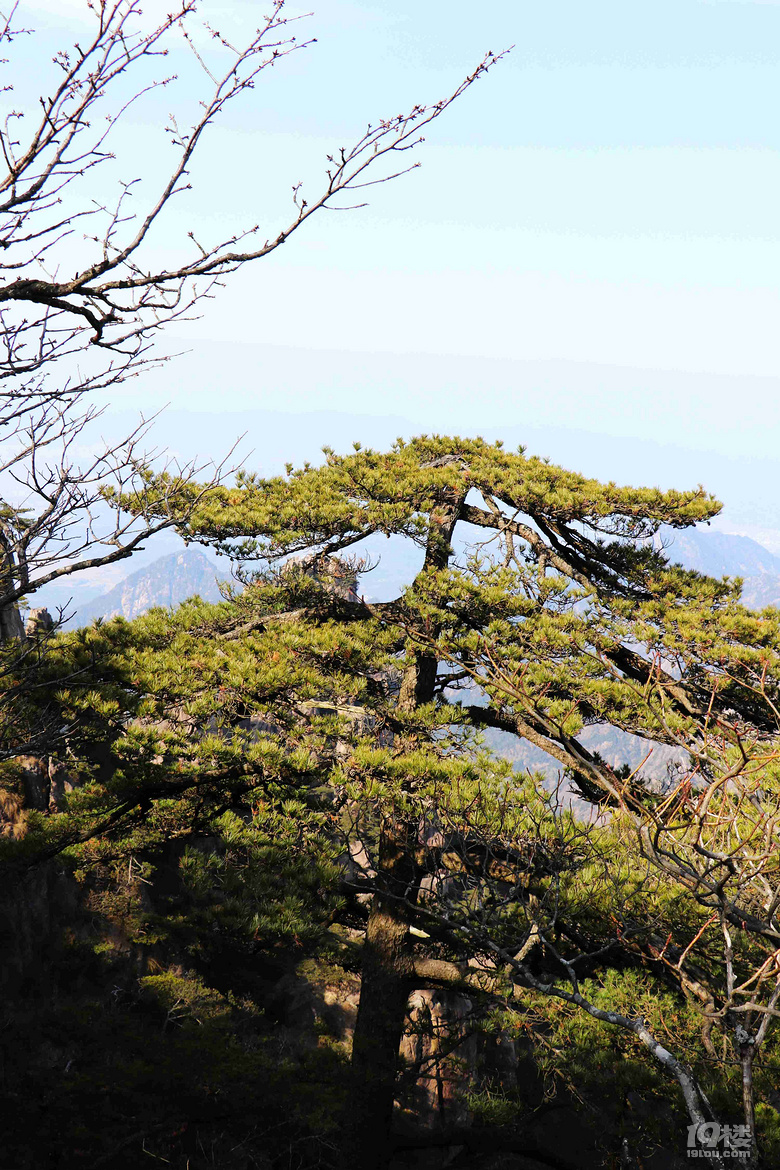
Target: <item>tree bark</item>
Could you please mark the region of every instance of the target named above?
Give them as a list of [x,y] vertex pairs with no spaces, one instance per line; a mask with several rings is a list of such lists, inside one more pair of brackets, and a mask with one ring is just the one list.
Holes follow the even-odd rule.
[[755,1111],[752,1068],[755,1052],[751,1038],[741,1044],[739,1050],[742,1078],[743,1106],[745,1123],[748,1129],[750,1142],[750,1147],[748,1157],[740,1160],[742,1165],[747,1170],[756,1165],[757,1148],[755,1122]]
[[[414,974],[414,964],[409,945],[409,913],[398,898],[415,903],[422,874],[417,864],[417,825],[387,817],[382,826],[377,873],[379,888],[372,901],[364,949],[360,999],[353,1040],[352,1063],[352,1092],[350,1101],[347,1145],[351,1164],[363,1170],[386,1170],[392,1151],[392,1119],[400,1046],[403,1034],[407,1003]],[[432,513],[422,574],[444,568],[452,555],[451,540],[464,498],[447,493],[436,513]],[[399,710],[410,712],[434,699],[438,664],[435,654],[417,652],[406,668],[399,697]]]
[[[16,640],[23,640],[25,636],[24,626],[16,600],[0,605],[0,645]],[[15,561],[9,541],[4,532],[0,532],[0,557],[2,561],[0,568],[0,594],[12,593],[16,585],[14,574]],[[0,507],[5,505],[0,499]]]
[[374,895],[364,944],[360,999],[354,1034],[352,1056],[352,1092],[349,1107],[352,1164],[362,1170],[384,1170],[390,1159],[392,1117],[400,1044],[403,1032],[410,982],[414,968],[408,944],[408,914],[404,905],[388,895],[394,893],[414,900],[419,880],[408,840],[409,826],[394,824],[385,826],[379,860],[379,871],[385,891]]
[[16,640],[23,640],[25,635],[23,622],[18,607],[14,602],[0,608],[0,645]]

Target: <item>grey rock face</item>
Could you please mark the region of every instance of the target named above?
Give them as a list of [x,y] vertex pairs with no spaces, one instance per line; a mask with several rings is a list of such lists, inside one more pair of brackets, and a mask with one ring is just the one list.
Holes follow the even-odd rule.
[[51,632],[54,627],[54,622],[47,608],[40,607],[30,610],[25,623],[25,634],[28,639],[33,639]]
[[76,611],[72,625],[82,627],[99,618],[107,619],[120,615],[130,620],[157,606],[173,607],[195,595],[212,604],[222,600],[217,579],[219,570],[199,549],[190,548],[163,558],[130,575],[107,593],[81,604],[75,603]]

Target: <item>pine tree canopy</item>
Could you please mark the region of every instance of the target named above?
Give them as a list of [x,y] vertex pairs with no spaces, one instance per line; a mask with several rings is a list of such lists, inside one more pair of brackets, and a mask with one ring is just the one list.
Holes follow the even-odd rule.
[[[633,1036],[680,1084],[692,1121],[708,1117],[702,1082],[663,1047],[635,1005],[614,1010],[581,988],[585,976],[622,965],[651,972],[705,1014],[708,1028],[733,1026],[737,981],[750,989],[756,1052],[765,1040],[759,1025],[775,1011],[770,975],[780,939],[780,878],[774,829],[779,786],[780,613],[745,609],[738,580],[715,580],[670,563],[657,533],[711,519],[721,506],[701,488],[682,493],[603,484],[495,444],[434,436],[396,443],[387,454],[362,449],[267,480],[246,473],[189,511],[182,535],[263,564],[217,607],[198,602],[57,637],[51,651],[16,674],[13,717],[2,730],[10,779],[25,737],[67,757],[77,783],[56,811],[29,812],[23,839],[5,843],[7,860],[21,866],[66,850],[85,874],[144,858],[150,873],[175,849],[188,911],[156,918],[153,937],[181,936],[207,951],[220,939],[253,955],[284,947],[332,949],[336,927],[363,932],[363,948],[339,942],[341,960],[361,969],[361,996],[352,1055],[354,1086],[350,1155],[364,1166],[382,1166],[409,990],[425,981],[469,989],[469,994],[510,1003],[521,989],[557,999]],[[421,549],[421,567],[397,597],[380,603],[359,598],[364,539],[375,534],[406,538]],[[522,775],[494,752],[498,732],[541,752]],[[668,776],[652,778],[636,763],[634,735],[643,738],[645,759],[672,748]],[[112,503],[149,514],[170,485],[149,475],[142,502],[128,496]],[[612,730],[610,759],[588,746],[587,729]],[[730,941],[725,952],[711,941],[714,922]],[[559,773],[559,794],[550,795],[549,760]],[[534,771],[547,758],[547,781]]]
[[700,742],[701,726],[708,721],[733,743],[743,724],[763,736],[774,734],[773,681],[777,674],[777,623],[773,614],[754,615],[739,604],[739,582],[717,581],[672,565],[654,540],[661,527],[682,528],[715,517],[721,505],[702,489],[681,492],[607,485],[482,440],[425,436],[408,442],[398,441],[387,454],[359,448],[345,457],[327,450],[324,466],[299,469],[269,480],[243,474],[234,487],[212,494],[187,525],[185,535],[243,555],[276,560],[305,551],[327,556],[357,549],[370,534],[404,535],[426,550],[422,570],[396,602],[341,609],[341,618],[377,621],[396,630],[408,652],[438,664],[438,677],[424,702],[443,702],[450,674],[473,685],[476,702],[463,711],[476,723],[521,735],[575,771],[587,794],[617,799],[612,775],[575,742],[582,726],[602,721],[660,742],[695,751],[706,771],[708,747]]
[[618,542],[648,540],[662,524],[682,528],[713,517],[721,506],[701,488],[686,492],[625,488],[590,480],[520,451],[508,453],[500,443],[425,435],[408,442],[400,440],[385,454],[357,447],[353,454],[341,457],[327,449],[324,467],[288,468],[288,476],[266,480],[244,473],[235,486],[213,493],[193,515],[186,531],[218,544],[240,537],[256,539],[264,555],[276,556],[314,547],[337,553],[373,533],[402,534],[424,543],[440,511],[457,510],[457,520],[493,530],[500,515],[502,531],[522,541],[533,560],[542,559],[582,584],[595,583],[620,590],[639,566],[621,560]]

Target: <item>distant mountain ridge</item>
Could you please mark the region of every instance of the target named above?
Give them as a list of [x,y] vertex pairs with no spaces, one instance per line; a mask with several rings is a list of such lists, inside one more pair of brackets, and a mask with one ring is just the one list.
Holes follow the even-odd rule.
[[714,577],[730,576],[743,578],[742,599],[747,606],[754,608],[780,604],[780,559],[751,538],[704,529],[679,529],[663,528],[660,535],[670,561]]
[[75,629],[91,624],[95,619],[122,616],[130,620],[157,606],[175,607],[190,597],[197,595],[209,602],[221,601],[217,568],[199,549],[190,547],[161,558],[145,568],[131,574],[106,593],[79,604],[76,596],[74,602],[75,614],[67,626]]
[[[229,577],[229,571],[222,572],[198,547],[191,546],[163,556],[126,577],[105,593],[95,596],[93,587],[82,586],[74,576],[56,590],[42,591],[39,604],[48,605],[54,614],[58,603],[64,604],[71,598],[67,612],[73,615],[66,623],[67,628],[83,627],[96,619],[119,615],[131,619],[156,606],[175,607],[195,594],[212,603],[221,600],[218,581]],[[664,527],[659,535],[670,561],[712,576],[739,576],[743,578],[743,601],[755,608],[780,604],[780,559],[750,537],[726,534],[704,528],[678,530]],[[366,549],[377,563],[375,571],[362,578],[358,588],[370,600],[387,600],[398,594],[417,572],[422,560],[422,551],[398,538],[387,539],[377,536],[366,540]]]
[[687,567],[714,576],[724,575],[750,577],[766,574],[780,576],[780,558],[749,537],[723,533],[714,530],[697,528],[677,530],[665,527],[660,534],[669,557]]

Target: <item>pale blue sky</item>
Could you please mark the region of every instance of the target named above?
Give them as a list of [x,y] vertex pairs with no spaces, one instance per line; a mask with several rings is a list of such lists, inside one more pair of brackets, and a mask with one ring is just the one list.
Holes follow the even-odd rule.
[[[263,412],[337,411],[343,418],[343,445],[363,437],[357,415],[400,416],[405,428],[468,432],[528,429],[546,455],[572,458],[561,432],[597,436],[606,479],[616,473],[608,439],[645,444],[636,476],[669,479],[646,453],[661,443],[680,451],[680,486],[712,474],[719,454],[752,485],[725,526],[742,531],[763,526],[780,542],[780,507],[767,517],[766,496],[774,496],[780,417],[780,154],[779,80],[780,3],[739,0],[500,0],[480,8],[459,0],[322,0],[307,27],[319,44],[283,63],[214,131],[194,176],[198,189],[170,220],[166,242],[258,221],[272,231],[285,221],[291,184],[302,179],[315,191],[326,152],[358,135],[367,121],[446,94],[484,53],[516,44],[510,58],[469,92],[429,131],[416,173],[372,192],[371,208],[344,215],[324,213],[270,258],[231,280],[199,322],[169,339],[192,353],[145,384],[133,383],[117,407],[171,404],[176,412],[242,412],[241,429],[256,417],[255,447],[262,463],[283,454],[263,451]],[[138,159],[121,165],[150,176],[168,157],[161,129],[164,114],[194,99],[192,60],[184,50],[173,56],[184,83],[139,108],[120,143]],[[72,0],[33,0],[21,6],[51,39],[76,29],[84,5]],[[265,8],[253,0],[203,1],[200,13],[235,36]],[[212,442],[205,416],[193,419],[192,437]]]

